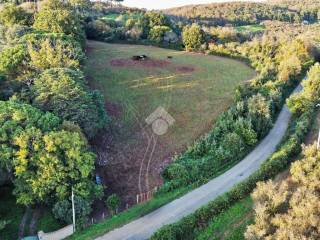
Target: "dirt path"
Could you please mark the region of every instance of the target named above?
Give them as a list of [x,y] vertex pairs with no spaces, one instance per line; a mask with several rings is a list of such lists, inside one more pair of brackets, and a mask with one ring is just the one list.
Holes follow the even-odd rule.
[[[192,191],[180,198],[154,211],[147,215],[119,228],[112,231],[96,239],[99,240],[142,240],[147,239],[158,229],[167,224],[173,223],[190,214],[214,199],[218,196],[230,190],[235,185],[243,181],[258,169],[262,163],[270,157],[276,150],[277,146],[281,141],[285,134],[289,124],[292,115],[286,106],[284,106],[278,117],[278,118],[272,129],[269,133],[253,151],[238,164],[223,174],[204,185]],[[295,91],[301,91],[301,86],[298,86]]]

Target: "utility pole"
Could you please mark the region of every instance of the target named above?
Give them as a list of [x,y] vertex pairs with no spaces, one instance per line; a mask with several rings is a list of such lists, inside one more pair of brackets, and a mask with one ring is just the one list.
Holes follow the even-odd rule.
[[320,146],[320,128],[319,130],[318,137],[317,146],[317,150],[319,150]]
[[74,200],[74,196],[73,187],[72,190],[72,197],[71,195],[72,205],[73,219],[73,232],[77,231],[76,230],[75,219],[75,209]]

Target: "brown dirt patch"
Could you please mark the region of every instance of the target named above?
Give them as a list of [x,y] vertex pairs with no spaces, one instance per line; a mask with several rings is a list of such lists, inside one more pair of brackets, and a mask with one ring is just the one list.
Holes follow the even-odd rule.
[[135,66],[139,67],[156,68],[162,68],[166,67],[170,65],[170,62],[165,60],[152,59],[148,59],[139,61],[137,61],[130,59],[114,59],[110,61],[111,66],[116,67],[131,67]]
[[176,70],[179,72],[184,73],[190,73],[195,71],[195,68],[192,66],[179,66],[177,68],[176,66]]
[[150,128],[146,127],[141,129],[134,134],[128,137],[127,142],[119,140],[118,131],[114,130],[103,134],[99,137],[95,139],[93,144],[98,155],[98,159],[102,158],[107,160],[105,166],[98,166],[97,171],[102,178],[104,184],[107,188],[107,194],[115,193],[119,195],[121,199],[121,210],[124,210],[127,204],[131,206],[136,204],[136,195],[142,192],[146,192],[163,183],[160,173],[171,161],[171,157],[174,155],[174,151],[167,149],[167,144],[164,139],[155,139],[151,137],[152,133]]

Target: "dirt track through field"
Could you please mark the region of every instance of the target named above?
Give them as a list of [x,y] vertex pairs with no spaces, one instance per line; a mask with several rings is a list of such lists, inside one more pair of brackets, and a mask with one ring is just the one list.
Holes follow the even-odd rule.
[[[280,143],[286,132],[292,115],[286,106],[284,106],[280,113],[274,126],[267,136],[263,139],[259,145],[238,164],[223,174],[204,185],[192,191],[180,198],[152,212],[147,215],[97,238],[97,240],[144,240],[149,238],[153,233],[164,225],[173,223],[190,214],[202,206],[203,206],[217,197],[228,191],[235,185],[243,181],[258,169],[262,163],[268,159],[276,150],[278,144]],[[295,90],[295,92],[302,90],[301,86],[298,86]]]

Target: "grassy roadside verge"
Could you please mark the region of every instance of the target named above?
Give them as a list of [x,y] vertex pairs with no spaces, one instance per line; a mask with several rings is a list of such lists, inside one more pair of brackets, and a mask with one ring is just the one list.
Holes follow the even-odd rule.
[[[168,203],[182,196],[196,188],[202,184],[194,184],[187,187],[181,188],[171,192],[163,193],[157,195],[149,201],[132,207],[126,211],[119,214],[109,219],[107,219],[99,223],[92,225],[85,229],[77,232],[68,238],[66,239],[83,240],[88,240],[102,235],[116,228],[120,227],[153,211]],[[217,177],[230,169],[239,162],[236,161],[229,164],[220,169],[213,178]]]
[[83,240],[92,239],[110,231],[118,227],[120,227],[138,218],[143,216],[164,205],[185,194],[193,188],[187,186],[187,188],[183,188],[167,194],[161,195],[147,202],[140,204],[128,209],[128,210],[103,221],[100,223],[92,225],[85,229],[77,232],[71,236],[66,239]]
[[217,240],[221,239],[230,240],[240,240],[244,239],[243,234],[248,224],[252,223],[253,219],[253,209],[252,211],[253,204],[252,200],[250,196],[238,202],[232,206],[226,211],[220,214],[209,223],[208,227],[204,230],[196,234],[196,240],[208,240],[206,239]]

